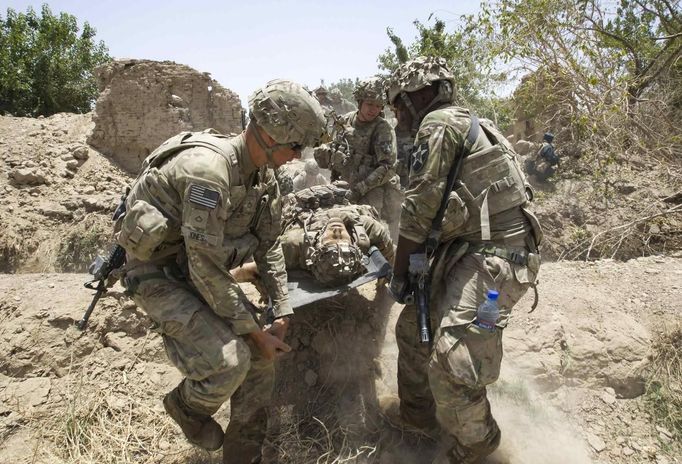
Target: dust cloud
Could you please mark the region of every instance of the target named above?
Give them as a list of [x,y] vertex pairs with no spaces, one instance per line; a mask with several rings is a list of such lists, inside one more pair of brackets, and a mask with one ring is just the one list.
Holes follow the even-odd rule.
[[501,447],[488,459],[487,464],[546,464],[551,463],[574,464],[590,464],[594,462],[590,457],[590,452],[585,441],[580,435],[580,431],[572,425],[566,414],[550,404],[528,379],[506,364],[499,380],[489,388],[489,397],[494,415],[502,431]]

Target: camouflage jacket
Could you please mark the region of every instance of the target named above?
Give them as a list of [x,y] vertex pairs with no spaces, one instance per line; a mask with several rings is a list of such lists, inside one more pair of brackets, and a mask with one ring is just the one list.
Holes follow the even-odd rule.
[[[461,151],[471,123],[468,109],[446,106],[427,114],[421,122],[410,158],[409,184],[402,207],[400,222],[400,235],[418,243],[423,243],[427,238],[444,194],[448,174],[454,161]],[[457,238],[470,242],[481,242],[482,211],[488,211],[480,206],[486,199],[481,195],[475,198],[467,198],[461,191],[461,187],[450,193],[443,224],[441,242]],[[485,218],[489,222],[490,234],[488,241],[508,246],[521,247],[526,246],[526,238],[532,228],[526,214],[521,207],[514,206]],[[509,144],[489,121],[481,119],[481,129],[468,157],[469,162],[475,160],[477,155],[493,147],[486,132],[496,135],[502,151],[509,150]],[[488,171],[469,171],[466,164],[458,178],[463,186],[480,184],[489,180],[481,177],[494,174],[495,167]],[[523,198],[514,197],[512,202],[521,206],[526,200],[522,174],[507,183],[516,188],[509,191],[511,196],[522,192]],[[510,163],[516,164],[514,152],[509,152]],[[506,190],[499,197],[505,198]],[[491,184],[498,180],[490,178]]]
[[340,179],[346,181],[352,186],[360,182],[364,183],[367,192],[386,183],[396,174],[393,170],[396,161],[397,151],[395,132],[389,123],[380,116],[369,122],[362,122],[357,117],[357,110],[341,116],[345,129],[345,138],[350,148],[349,158],[343,166],[331,166],[333,179]]
[[[133,185],[126,202],[128,212],[140,205],[162,215],[167,227],[148,258],[140,261],[153,262],[166,261],[164,249],[178,248],[178,253],[169,257],[176,260],[186,254],[188,278],[204,299],[217,314],[229,320],[238,335],[258,330],[258,326],[244,305],[241,290],[228,271],[253,256],[274,305],[276,317],[293,313],[288,297],[284,257],[278,235],[281,216],[281,197],[272,169],[257,168],[250,159],[243,134],[232,139],[214,134],[209,140],[221,149],[222,155],[206,147],[190,147],[170,156],[158,166],[146,170]],[[124,243],[119,242],[128,250],[133,248],[130,242]],[[138,230],[144,220],[131,226]]]

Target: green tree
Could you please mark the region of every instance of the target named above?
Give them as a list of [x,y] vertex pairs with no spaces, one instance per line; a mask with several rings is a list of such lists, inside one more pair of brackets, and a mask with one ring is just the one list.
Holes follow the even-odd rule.
[[8,8],[5,18],[0,16],[0,113],[9,113],[19,116],[51,115],[58,112],[72,112],[81,113],[90,111],[98,92],[93,70],[97,66],[110,60],[107,49],[103,42],[94,40],[96,32],[86,21],[80,32],[76,17],[67,13],[53,14],[48,5],[43,5],[39,16],[30,6],[25,14]]
[[510,121],[510,114],[506,99],[496,96],[496,88],[507,80],[504,72],[494,72],[495,56],[490,50],[488,37],[478,27],[477,18],[472,15],[462,15],[453,30],[447,31],[445,21],[431,15],[425,24],[418,20],[414,22],[418,35],[412,43],[406,46],[401,38],[394,34],[391,28],[387,28],[387,33],[395,49],[387,49],[378,59],[380,68],[390,72],[409,59],[419,56],[434,56],[443,57],[448,63],[457,83],[457,100],[459,104],[473,108],[479,115],[493,119],[501,126],[506,126]]

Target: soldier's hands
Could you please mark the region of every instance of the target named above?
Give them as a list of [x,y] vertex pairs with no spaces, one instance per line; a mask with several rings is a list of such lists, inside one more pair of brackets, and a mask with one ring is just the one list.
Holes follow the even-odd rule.
[[282,342],[288,330],[289,324],[289,317],[282,317],[278,319],[275,319],[271,325],[267,329],[270,333],[278,337]]
[[331,157],[331,161],[333,165],[342,166],[346,164],[348,159],[348,154],[341,150],[337,149],[332,153]]
[[269,360],[273,360],[277,357],[287,352],[291,352],[291,347],[280,339],[279,337],[271,333],[267,327],[262,330],[251,332],[249,335],[251,339],[265,359]]

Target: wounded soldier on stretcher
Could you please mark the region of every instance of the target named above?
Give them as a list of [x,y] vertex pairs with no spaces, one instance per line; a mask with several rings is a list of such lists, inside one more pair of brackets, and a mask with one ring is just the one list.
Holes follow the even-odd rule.
[[[337,204],[318,206],[314,209],[301,207],[302,203],[294,198],[284,209],[283,231],[281,239],[289,281],[289,292],[292,306],[296,307],[337,294],[372,280],[383,278],[388,274],[394,255],[394,248],[386,225],[380,221],[375,209],[367,205]],[[261,284],[255,263],[247,263],[231,272],[238,282],[249,282],[255,285],[263,298],[268,298]],[[318,189],[314,187],[300,192],[304,196]]]

